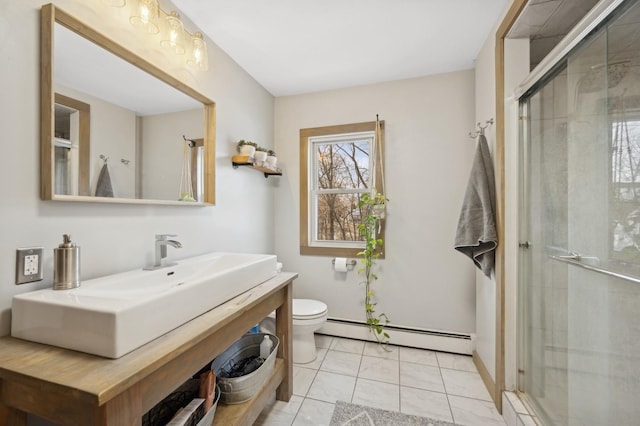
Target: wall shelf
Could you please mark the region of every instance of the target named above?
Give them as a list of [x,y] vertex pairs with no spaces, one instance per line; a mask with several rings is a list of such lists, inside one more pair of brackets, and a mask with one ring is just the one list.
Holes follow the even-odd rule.
[[245,166],[255,170],[257,170],[263,173],[265,178],[267,178],[270,176],[282,176],[282,172],[275,171],[271,169],[265,167],[257,166],[250,162],[238,162],[232,161],[232,165],[234,169],[237,169],[238,167]]

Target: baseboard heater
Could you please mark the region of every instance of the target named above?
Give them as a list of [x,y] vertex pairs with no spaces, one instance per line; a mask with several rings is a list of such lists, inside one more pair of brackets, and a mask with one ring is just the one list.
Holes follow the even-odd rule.
[[[475,335],[459,333],[430,330],[403,326],[389,325],[384,328],[390,336],[390,343],[394,345],[471,355],[474,349],[474,345]],[[336,318],[329,318],[318,333],[339,337],[343,337],[368,341],[376,341],[365,322]]]

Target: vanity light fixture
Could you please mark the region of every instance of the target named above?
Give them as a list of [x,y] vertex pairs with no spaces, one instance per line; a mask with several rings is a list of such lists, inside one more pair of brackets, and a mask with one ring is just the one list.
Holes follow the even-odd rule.
[[130,23],[141,30],[142,32],[150,34],[157,34],[159,30],[158,22],[159,18],[159,11],[160,9],[157,0],[135,0],[135,5],[133,8],[133,13],[130,18]]
[[187,60],[187,64],[197,69],[202,70],[208,70],[208,61],[207,48],[203,36],[200,32],[196,32],[191,38],[192,50],[190,56]]
[[[201,32],[191,33],[185,29],[178,12],[174,11],[167,13],[159,6],[158,0],[132,0],[130,22],[134,26],[138,28],[144,33],[153,35],[161,33],[160,46],[180,56],[186,53],[186,64],[190,67],[202,71],[208,70],[208,58],[206,42]],[[106,5],[114,7],[123,7],[128,0],[100,0]]]
[[185,32],[183,23],[180,21],[178,12],[172,11],[164,19],[166,30],[161,41],[161,46],[177,54],[185,54],[184,37]]

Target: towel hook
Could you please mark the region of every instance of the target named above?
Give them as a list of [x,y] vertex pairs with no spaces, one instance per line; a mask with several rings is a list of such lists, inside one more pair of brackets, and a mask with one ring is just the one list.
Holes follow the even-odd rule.
[[482,126],[481,122],[477,122],[477,127],[480,129],[473,132],[469,132],[469,137],[473,139],[474,139],[479,135],[484,135],[484,133],[485,129],[489,127],[490,125],[494,124],[494,120],[495,119],[491,118],[490,119],[486,121],[484,126]]
[[191,139],[187,139],[185,135],[183,135],[183,138],[185,142],[189,142],[189,146],[190,148],[194,148],[196,145],[196,141],[195,141]]
[[102,154],[100,154],[99,158],[103,160],[105,165],[106,164],[107,164],[109,157]]
[[121,163],[125,164],[123,165],[128,165],[130,164],[130,160],[129,160],[122,158],[121,161]]

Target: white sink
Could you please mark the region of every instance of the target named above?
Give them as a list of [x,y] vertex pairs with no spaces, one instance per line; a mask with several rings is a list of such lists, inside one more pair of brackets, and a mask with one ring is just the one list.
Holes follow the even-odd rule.
[[152,271],[137,270],[84,281],[79,288],[68,290],[45,289],[14,296],[12,302],[12,336],[23,339],[75,350],[111,358],[118,358],[276,275],[276,255],[212,253],[179,261],[177,265]]

